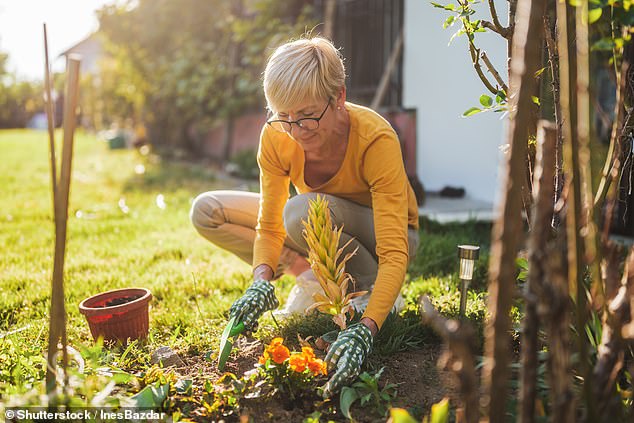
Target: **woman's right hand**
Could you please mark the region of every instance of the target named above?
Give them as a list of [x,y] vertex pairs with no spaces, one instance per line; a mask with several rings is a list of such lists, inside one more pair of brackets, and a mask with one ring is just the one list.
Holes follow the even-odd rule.
[[268,280],[262,279],[256,279],[245,292],[243,296],[236,300],[232,305],[229,311],[230,317],[238,317],[238,321],[242,322],[247,330],[253,329],[259,318],[265,311],[274,309],[279,306],[279,302],[275,295],[275,288]]

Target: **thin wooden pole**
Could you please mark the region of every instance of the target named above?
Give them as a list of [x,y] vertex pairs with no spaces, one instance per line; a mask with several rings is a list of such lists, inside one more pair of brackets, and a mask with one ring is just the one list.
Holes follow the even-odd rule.
[[389,80],[391,76],[396,68],[397,62],[403,47],[403,30],[401,29],[394,44],[393,48],[383,73],[378,87],[370,106],[373,109],[377,109],[381,104],[387,91]]
[[536,161],[533,186],[533,199],[532,228],[529,238],[529,267],[530,271],[525,288],[525,316],[522,322],[522,335],[521,356],[522,367],[520,373],[520,406],[519,419],[520,423],[535,423],[535,413],[537,370],[538,332],[540,325],[538,312],[539,298],[544,295],[543,283],[546,275],[546,246],[551,237],[551,223],[553,212],[554,181],[555,158],[557,131],[555,124],[541,119],[538,123]]
[[513,36],[513,47],[511,65],[510,98],[512,98],[510,122],[507,135],[510,151],[505,168],[504,183],[499,215],[493,226],[490,268],[490,281],[488,309],[491,317],[487,325],[485,345],[485,359],[482,377],[484,390],[481,403],[487,412],[491,423],[503,423],[506,419],[510,350],[509,330],[511,325],[509,314],[516,285],[515,262],[522,230],[521,221],[521,187],[525,177],[525,159],[527,150],[529,125],[532,119],[533,109],[532,97],[536,87],[534,75],[540,64],[540,51],[542,34],[541,23],[546,0],[519,0],[517,4],[516,26]]
[[46,109],[50,150],[51,171],[52,191],[55,223],[57,220],[57,189],[56,160],[55,148],[54,129],[54,110],[52,102],[50,69],[49,60],[47,34],[47,28],[45,22],[43,25],[44,44],[45,56],[45,87]]
[[79,87],[79,77],[80,59],[76,56],[72,55],[67,58],[67,82],[63,121],[64,132],[60,178],[57,188],[58,207],[59,215],[56,223],[55,253],[52,286],[50,321],[48,353],[48,365],[46,377],[47,392],[50,393],[54,391],[56,383],[56,355],[58,351],[58,341],[62,341],[62,352],[63,356],[62,367],[65,374],[68,360],[66,345],[66,316],[64,300],[64,289],[63,278],[67,223],[74,135],[76,124],[76,115]]

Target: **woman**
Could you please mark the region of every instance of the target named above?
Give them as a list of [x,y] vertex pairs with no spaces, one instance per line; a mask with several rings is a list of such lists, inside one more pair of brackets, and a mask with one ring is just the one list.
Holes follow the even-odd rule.
[[[260,194],[226,191],[202,193],[194,202],[191,215],[194,226],[204,237],[253,265],[253,282],[242,297],[232,304],[229,315],[238,317],[250,328],[264,312],[279,306],[271,281],[284,271],[297,275],[298,286],[293,289],[286,310],[301,311],[313,302],[310,293],[319,287],[306,260],[307,246],[302,236],[302,219],[306,219],[309,200],[321,192],[328,199],[334,223],[339,227],[343,226],[342,244],[354,237],[349,249],[358,248],[357,254],[347,263],[346,269],[357,282],[356,289],[370,290],[369,301],[360,322],[342,331],[329,350],[326,361],[337,370],[324,388],[324,395],[328,396],[356,376],[372,345],[372,341],[399,296],[408,261],[414,255],[418,242],[418,216],[414,193],[406,177],[398,138],[391,126],[377,113],[364,107],[346,102],[345,71],[342,59],[336,48],[327,39],[316,37],[289,42],[277,48],[267,63],[263,81],[265,97],[272,117],[262,128],[258,153],[260,173]],[[299,194],[289,199],[289,182],[293,184]]]

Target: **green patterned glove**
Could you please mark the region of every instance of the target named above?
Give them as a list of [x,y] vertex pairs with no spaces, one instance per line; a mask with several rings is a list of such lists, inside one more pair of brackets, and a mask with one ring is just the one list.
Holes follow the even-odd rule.
[[347,382],[351,382],[360,373],[361,367],[368,355],[372,347],[373,339],[370,329],[362,323],[356,323],[341,331],[335,341],[331,346],[325,359],[329,369],[336,368],[336,372],[322,388],[322,393],[325,399],[329,397],[337,391]]
[[254,327],[258,319],[265,311],[274,309],[279,306],[279,302],[275,295],[275,287],[267,280],[260,279],[254,281],[246,291],[243,296],[235,301],[232,305],[229,312],[230,317],[239,317],[239,321],[243,322],[245,327],[250,330]]

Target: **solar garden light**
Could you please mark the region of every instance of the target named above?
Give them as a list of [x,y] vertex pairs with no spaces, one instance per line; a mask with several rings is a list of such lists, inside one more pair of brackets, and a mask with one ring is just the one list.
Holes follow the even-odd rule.
[[460,304],[459,315],[462,320],[465,316],[467,297],[467,288],[473,277],[475,262],[478,259],[480,247],[471,245],[458,245],[458,254],[460,261],[459,277],[461,281],[461,287]]

